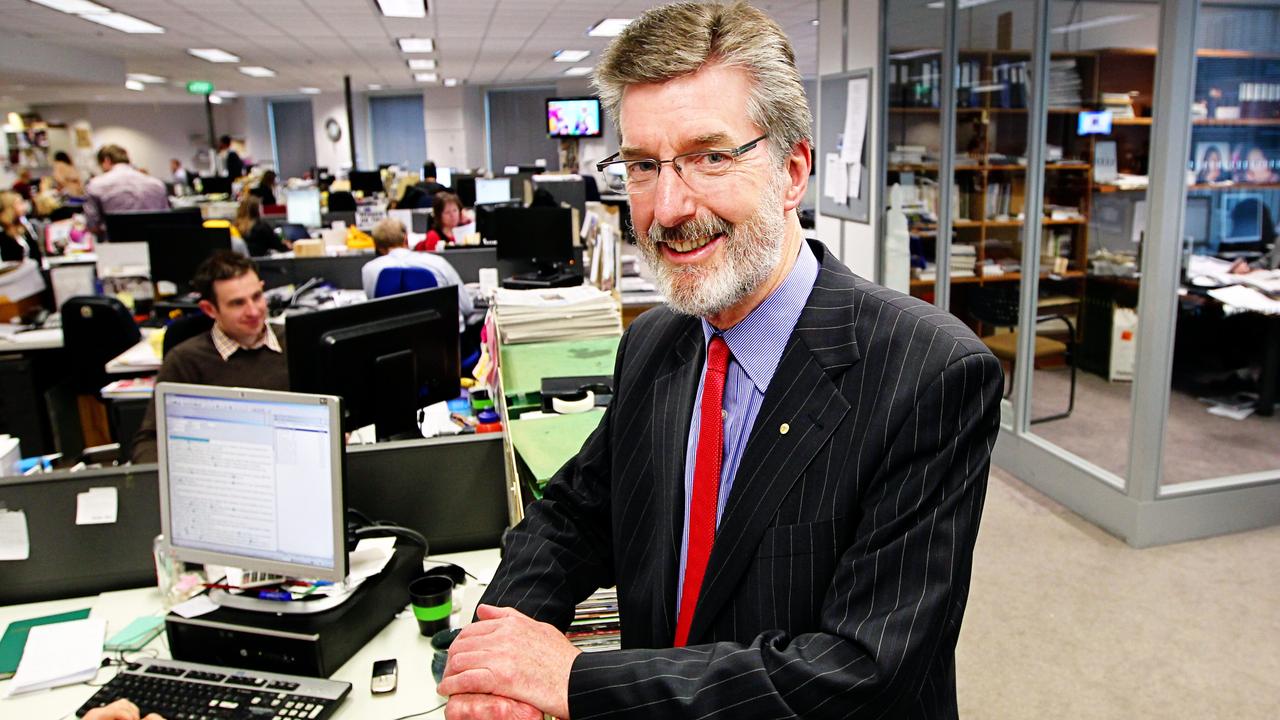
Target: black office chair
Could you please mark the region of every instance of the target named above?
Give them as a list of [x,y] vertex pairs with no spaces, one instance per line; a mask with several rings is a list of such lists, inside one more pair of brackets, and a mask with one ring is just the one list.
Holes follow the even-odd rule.
[[328,212],[355,212],[357,208],[357,203],[354,196],[351,192],[343,191],[330,192],[328,199]]
[[171,349],[185,341],[209,331],[213,326],[214,320],[202,312],[195,312],[182,315],[176,319],[167,326],[162,344],[162,357],[167,356]]
[[[974,289],[969,295],[969,310],[973,317],[985,325],[1014,328],[1011,332],[987,335],[981,339],[998,359],[1007,366],[1005,398],[1012,394],[1012,372],[1016,361],[1018,341],[1019,292],[1016,285],[1012,287],[1000,286],[986,286]],[[1059,320],[1067,324],[1068,336],[1065,342],[1036,333],[1032,361],[1061,356],[1070,368],[1070,390],[1066,412],[1031,419],[1031,424],[1066,418],[1073,412],[1076,386],[1075,339],[1076,335],[1073,321],[1063,313],[1037,314],[1036,324],[1040,325],[1048,321]]]
[[141,340],[141,333],[128,309],[115,297],[95,296],[79,296],[68,299],[62,307],[61,314],[64,346],[77,393],[96,395],[107,380],[105,364]]

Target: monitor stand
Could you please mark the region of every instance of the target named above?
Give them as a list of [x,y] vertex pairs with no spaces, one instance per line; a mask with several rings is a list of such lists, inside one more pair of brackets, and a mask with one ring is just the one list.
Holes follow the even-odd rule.
[[240,594],[231,593],[221,589],[211,589],[208,593],[209,600],[220,607],[274,614],[306,615],[323,612],[339,606],[351,598],[358,585],[354,586],[344,583],[332,593],[303,601],[284,601],[267,599]]

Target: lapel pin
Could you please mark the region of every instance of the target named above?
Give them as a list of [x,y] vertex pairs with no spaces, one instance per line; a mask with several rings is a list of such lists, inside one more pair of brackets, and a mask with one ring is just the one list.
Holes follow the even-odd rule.
[[781,425],[779,429],[780,434],[784,435],[788,434],[790,428],[789,424],[784,422]]

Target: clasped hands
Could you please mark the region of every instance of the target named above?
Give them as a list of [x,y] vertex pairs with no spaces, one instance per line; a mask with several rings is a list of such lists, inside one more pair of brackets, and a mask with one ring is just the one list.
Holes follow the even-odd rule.
[[437,690],[440,695],[449,697],[446,713],[447,720],[541,720],[544,713],[565,720],[569,719],[568,696],[569,676],[574,660],[581,651],[572,645],[559,630],[548,624],[536,621],[512,608],[479,605],[476,612],[477,620],[462,630],[450,647],[447,666]]

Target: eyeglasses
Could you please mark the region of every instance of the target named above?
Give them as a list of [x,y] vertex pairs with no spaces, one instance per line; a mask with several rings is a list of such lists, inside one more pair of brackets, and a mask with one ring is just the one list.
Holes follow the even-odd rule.
[[668,160],[646,159],[618,159],[620,152],[612,155],[596,164],[597,171],[604,173],[611,167],[621,167],[626,184],[627,193],[640,194],[648,192],[654,187],[663,165],[670,164],[691,189],[699,192],[709,189],[717,178],[727,174],[737,163],[740,157],[751,150],[768,137],[767,133],[733,149],[709,149],[680,154]]

